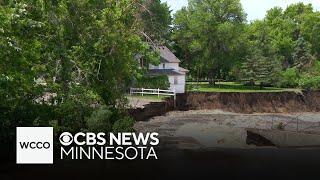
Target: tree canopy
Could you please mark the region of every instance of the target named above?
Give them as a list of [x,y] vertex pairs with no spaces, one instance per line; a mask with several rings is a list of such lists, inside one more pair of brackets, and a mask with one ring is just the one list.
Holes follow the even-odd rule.
[[212,79],[219,78],[225,78],[233,63],[237,62],[239,57],[241,57],[245,46],[243,46],[243,32],[245,28],[245,21],[246,17],[239,0],[200,1],[190,0],[187,8],[184,8],[175,14],[173,38],[177,42],[177,47],[180,51],[180,55],[184,61],[185,65],[195,74],[197,73],[202,76]]
[[[85,124],[86,120],[92,118],[102,118],[110,124],[114,124],[118,127],[122,127],[120,123],[131,125],[124,110],[125,102],[125,93],[133,77],[141,73],[134,56],[138,54],[147,59],[153,59],[157,56],[151,51],[148,43],[144,41],[142,21],[140,17],[142,13],[142,5],[144,1],[135,1],[125,0],[121,1],[79,0],[64,0],[34,1],[24,0],[18,1],[8,0],[1,1],[0,12],[0,77],[1,121],[1,137],[9,135],[8,131],[16,126],[45,125],[56,123],[56,126],[62,129],[66,128],[72,131],[92,127]],[[110,111],[109,116],[90,116],[91,112],[95,110],[96,106],[105,106],[101,111]]]
[[[0,129],[0,139],[13,140],[13,129],[17,126],[54,126],[58,131],[67,130],[71,131],[84,130],[101,131],[103,126],[105,131],[131,130],[133,122],[127,115],[125,93],[133,82],[142,77],[145,69],[139,67],[138,57],[148,63],[157,63],[160,59],[155,47],[161,45],[172,47],[174,52],[182,61],[182,65],[190,70],[189,80],[204,79],[213,83],[217,80],[263,83],[284,87],[320,88],[320,12],[314,10],[312,6],[301,3],[293,4],[285,9],[275,7],[269,10],[264,19],[248,22],[240,0],[189,0],[188,6],[176,12],[172,19],[169,6],[159,0],[28,0],[6,0],[0,2]],[[163,76],[159,82],[164,87],[168,85]],[[152,80],[152,84],[159,85]]]
[[[174,16],[173,26],[174,28],[172,36],[178,56],[182,59],[184,65],[191,70],[191,79],[200,78],[212,81],[216,79],[239,81],[250,80],[272,82],[273,86],[280,82],[282,72],[292,68],[297,68],[300,72],[307,73],[314,65],[315,60],[320,58],[319,56],[320,12],[314,11],[311,4],[306,5],[302,3],[293,4],[289,6],[284,10],[279,7],[275,7],[269,10],[264,19],[251,22],[246,22],[246,16],[239,0],[209,0],[203,1],[193,0],[189,0],[187,6],[177,12]],[[259,76],[269,78],[256,78]]]

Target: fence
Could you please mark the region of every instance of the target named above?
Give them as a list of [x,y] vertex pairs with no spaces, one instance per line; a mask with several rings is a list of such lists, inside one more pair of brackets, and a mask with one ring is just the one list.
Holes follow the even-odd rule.
[[[276,129],[284,131],[293,131],[299,133],[306,133],[315,134],[319,134],[319,133],[311,132],[316,130],[312,130],[312,128],[316,128],[320,129],[320,122],[310,122],[310,124],[307,123],[307,121],[302,121],[304,120],[300,119],[303,114],[302,112],[302,114],[298,114],[294,117],[293,117],[286,122],[281,121],[277,121],[277,115],[273,115],[272,118],[271,126],[271,130]],[[291,129],[285,129],[290,125],[291,125]],[[278,122],[278,124],[275,123]]]
[[148,95],[157,95],[159,99],[161,95],[166,96],[173,96],[174,98],[174,104],[176,104],[176,92],[173,90],[164,90],[157,88],[159,89],[153,89],[137,88],[130,88],[130,95],[137,94],[141,94],[141,96]]

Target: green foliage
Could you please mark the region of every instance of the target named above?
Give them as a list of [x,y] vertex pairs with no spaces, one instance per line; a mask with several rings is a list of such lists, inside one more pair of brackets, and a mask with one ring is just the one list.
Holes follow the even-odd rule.
[[272,83],[273,81],[276,77],[278,75],[279,69],[278,70],[279,64],[276,60],[270,59],[266,57],[256,54],[254,54],[245,61],[242,66],[241,73],[242,71],[241,76],[243,80],[248,81],[268,83]]
[[114,120],[113,121],[112,116],[113,112],[110,109],[105,106],[103,106],[101,107],[92,113],[90,117],[86,119],[88,130],[92,132],[111,132]]
[[303,75],[299,80],[298,82],[300,87],[307,89],[320,89],[320,76],[313,76],[307,75]]
[[279,122],[281,123],[278,123],[276,127],[278,131],[279,130],[284,130],[285,128],[285,126],[283,122]]
[[240,60],[244,57],[244,52],[246,52],[247,46],[245,43],[243,33],[245,26],[245,14],[239,0],[222,0],[218,1],[214,0],[203,1],[193,0],[189,0],[188,7],[181,10],[175,14],[173,38],[177,43],[176,47],[178,53],[177,55],[182,59],[182,63],[189,69],[190,69],[193,76],[214,79],[219,79],[226,78],[228,72],[232,67],[234,63]]
[[93,132],[132,132],[134,123],[133,119],[124,114],[120,111],[109,108],[105,106],[103,106],[93,112],[90,117],[86,118],[87,128],[88,131]]
[[[314,64],[314,59],[319,57],[320,25],[320,13],[313,10],[312,5],[306,5],[302,3],[293,4],[284,9],[277,7],[270,9],[267,13],[264,19],[255,21],[245,24],[245,16],[239,1],[235,0],[207,1],[189,0],[188,7],[184,8],[176,13],[174,17],[174,24],[173,39],[176,43],[175,48],[179,57],[184,65],[189,69],[193,79],[201,78],[211,81],[215,79],[221,79],[228,80],[231,78],[238,80],[251,80],[270,83],[277,85],[295,87],[299,86],[297,82],[288,82],[290,79],[285,69],[296,67],[302,74],[308,72]],[[285,71],[280,75],[280,71]]]
[[312,68],[311,68],[306,72],[302,73],[300,79],[298,81],[299,86],[306,89],[320,89],[320,62],[318,61],[316,61],[316,62]]
[[194,82],[189,82],[187,85],[189,91],[202,92],[232,92],[247,93],[258,92],[262,93],[267,92],[277,92],[296,91],[293,89],[280,88],[270,87],[261,87],[258,85],[247,86],[242,83],[236,82],[217,82],[214,86],[209,84],[208,82],[198,82],[200,83]]
[[305,39],[300,37],[296,42],[295,45],[293,55],[292,54],[294,64],[298,69],[302,69],[304,67],[310,67],[311,63],[313,63],[313,58],[311,54],[310,45],[304,40]]
[[121,119],[118,120],[114,123],[112,128],[113,132],[132,132],[134,131],[133,127],[134,123],[134,120],[130,117],[123,117],[125,118]]
[[136,87],[138,88],[142,88],[161,89],[168,89],[170,87],[169,80],[167,75],[161,75],[157,76],[144,76],[140,77],[137,81]]
[[[134,1],[90,1],[84,0],[34,1],[24,0],[19,1],[9,0],[1,2],[0,10],[0,81],[1,139],[12,139],[15,126],[32,126],[53,125],[59,130],[77,131],[86,127],[85,119],[91,115],[97,105],[106,105],[112,113],[112,120],[122,119],[128,115],[117,112],[125,107],[125,92],[131,83],[131,79],[141,73],[133,57],[138,54],[142,55],[145,59],[155,59],[155,53],[150,52],[150,46],[144,42],[141,34],[142,24],[140,17],[142,0]],[[44,98],[46,95],[53,96],[43,101],[36,101]],[[114,123],[110,123],[106,128],[111,130]]]
[[297,87],[298,85],[299,74],[297,69],[295,68],[290,68],[286,70],[282,72],[281,71],[280,78],[281,76],[280,81],[277,82],[277,85],[281,87]]
[[166,2],[162,3],[161,4],[161,0],[146,0],[145,2],[145,6],[144,10],[141,14],[141,16],[143,24],[144,33],[148,36],[147,40],[151,40],[156,43],[158,44],[162,44],[166,42],[169,39],[170,27],[172,19],[170,12],[169,7]]
[[313,66],[307,70],[303,71],[303,72],[298,70],[297,68],[290,68],[282,72],[281,73],[281,77],[279,81],[277,82],[277,86],[284,87],[298,87],[306,89],[320,89],[320,63],[318,60]]

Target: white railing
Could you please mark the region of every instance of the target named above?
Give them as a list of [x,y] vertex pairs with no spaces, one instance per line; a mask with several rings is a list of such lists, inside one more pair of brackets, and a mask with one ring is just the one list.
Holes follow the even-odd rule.
[[130,95],[137,94],[141,94],[141,96],[148,95],[157,95],[159,99],[161,95],[164,96],[173,96],[174,98],[174,104],[176,104],[176,92],[173,90],[164,90],[157,88],[159,89],[153,89],[137,88],[130,88]]

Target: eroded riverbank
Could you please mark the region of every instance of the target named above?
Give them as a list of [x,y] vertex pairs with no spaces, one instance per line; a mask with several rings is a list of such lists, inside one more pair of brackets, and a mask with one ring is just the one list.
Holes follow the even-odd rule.
[[247,134],[246,129],[250,128],[254,129],[271,130],[277,130],[295,132],[310,134],[320,134],[320,113],[306,113],[276,114],[272,113],[264,114],[259,113],[251,114],[246,114],[226,112],[218,110],[195,110],[191,111],[175,111],[167,113],[165,116],[158,116],[144,122],[138,122],[134,125],[137,132],[158,132],[164,140],[165,145],[167,145],[182,148],[233,148],[256,148],[256,146],[247,144],[246,141]]

